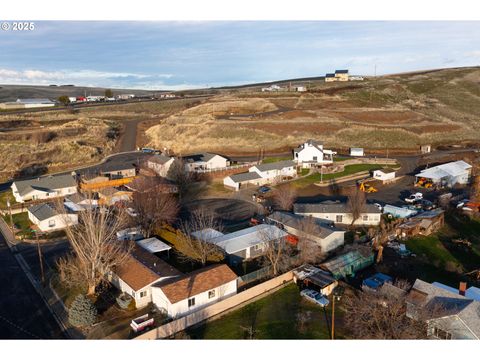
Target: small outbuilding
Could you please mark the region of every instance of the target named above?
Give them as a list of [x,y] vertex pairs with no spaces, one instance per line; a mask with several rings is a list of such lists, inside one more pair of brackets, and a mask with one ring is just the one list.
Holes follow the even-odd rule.
[[394,169],[390,168],[383,168],[385,169],[374,170],[373,173],[373,178],[379,180],[380,180],[384,183],[387,183],[392,181],[395,180],[396,175],[396,171]]
[[350,156],[363,157],[364,155],[364,149],[362,148],[350,148]]

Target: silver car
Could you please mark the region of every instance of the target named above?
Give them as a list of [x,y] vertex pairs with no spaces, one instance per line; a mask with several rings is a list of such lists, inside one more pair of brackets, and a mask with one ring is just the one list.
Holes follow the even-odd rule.
[[329,304],[329,300],[318,292],[314,290],[309,289],[305,289],[300,292],[300,295],[308,300],[313,302],[323,307],[327,306]]

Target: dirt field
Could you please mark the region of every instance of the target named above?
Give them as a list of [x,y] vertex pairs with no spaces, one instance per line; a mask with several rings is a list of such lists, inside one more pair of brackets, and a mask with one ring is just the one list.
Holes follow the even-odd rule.
[[438,145],[477,142],[480,137],[480,68],[461,68],[436,71],[423,74],[411,74],[385,77],[354,83],[311,83],[309,93],[263,93],[257,90],[217,95],[208,102],[165,118],[144,132],[149,145],[162,148],[166,147],[178,153],[185,153],[197,151],[216,151],[231,155],[242,153],[290,149],[311,137],[324,142],[325,146],[333,148],[363,147],[371,151],[405,149],[415,150],[422,144]]

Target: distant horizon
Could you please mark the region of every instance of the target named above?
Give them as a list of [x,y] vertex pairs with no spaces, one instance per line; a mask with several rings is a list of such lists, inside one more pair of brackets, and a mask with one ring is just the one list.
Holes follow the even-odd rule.
[[0,53],[0,84],[46,86],[53,84],[73,84],[79,87],[101,87],[151,91],[186,90],[236,86],[311,77],[320,77],[337,69],[349,69],[351,74],[372,76],[376,65],[377,75],[384,75],[446,68],[479,66],[480,62],[480,22],[472,21],[233,21],[160,21],[154,22],[123,21],[37,21],[32,32],[0,32],[0,47],[5,50]]

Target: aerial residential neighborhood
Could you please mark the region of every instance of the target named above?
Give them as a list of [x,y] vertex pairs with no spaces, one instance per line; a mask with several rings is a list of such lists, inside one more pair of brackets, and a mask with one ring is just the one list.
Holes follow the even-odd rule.
[[[117,340],[109,353],[96,355],[134,357],[120,348],[128,345],[137,357],[275,357],[287,347],[283,357],[327,356],[408,357],[416,345],[428,350],[431,343],[407,340],[480,340],[480,80],[478,23],[457,21],[121,21],[1,21],[0,49],[18,49],[0,55],[0,298],[0,340],[66,340],[59,343],[97,344],[89,340]],[[350,340],[387,340],[380,342],[362,342],[369,347],[348,354]],[[264,352],[255,350],[252,340],[294,340],[258,343]],[[146,340],[154,347],[156,353],[144,352]],[[72,347],[72,355],[91,356]],[[451,354],[464,357],[463,346]],[[177,347],[176,353],[167,353],[168,344]],[[343,340],[333,356],[328,351]],[[235,342],[207,342],[211,340],[239,340]]]

